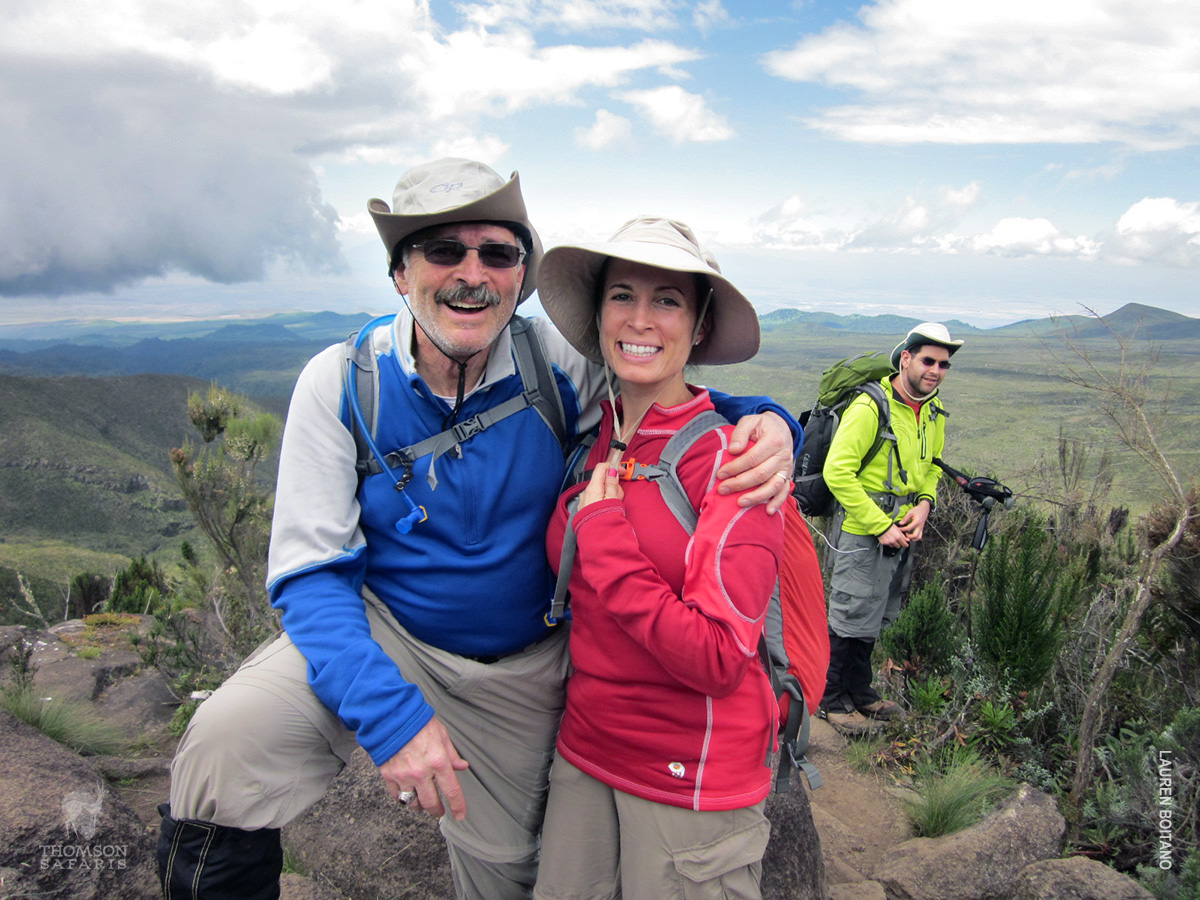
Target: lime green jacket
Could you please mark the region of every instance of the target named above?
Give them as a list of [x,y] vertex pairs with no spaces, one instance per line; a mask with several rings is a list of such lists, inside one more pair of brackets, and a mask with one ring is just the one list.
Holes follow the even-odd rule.
[[[936,395],[923,403],[918,416],[913,409],[896,396],[889,377],[880,381],[889,400],[898,461],[891,442],[887,440],[862,472],[858,471],[877,434],[879,417],[874,401],[865,394],[858,395],[845,409],[822,470],[826,484],[846,512],[843,529],[849,533],[879,536],[921,499],[927,499],[932,507],[936,504],[936,486],[941,472],[931,461],[943,451],[946,415]],[[869,497],[868,493],[890,493],[900,496],[911,495],[911,500],[898,506],[890,515]],[[886,487],[890,460],[892,488]]]

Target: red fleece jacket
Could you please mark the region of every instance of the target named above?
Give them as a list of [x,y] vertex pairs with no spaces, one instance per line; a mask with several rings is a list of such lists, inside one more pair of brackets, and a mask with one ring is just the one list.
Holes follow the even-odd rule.
[[[661,803],[699,810],[722,810],[751,806],[766,797],[770,787],[769,753],[774,747],[777,705],[756,651],[765,613],[776,578],[783,545],[783,516],[767,516],[764,505],[742,510],[734,497],[717,495],[715,473],[727,459],[731,426],[701,437],[677,466],[680,480],[700,514],[696,534],[690,538],[663,502],[658,486],[648,481],[623,481],[624,499],[593,502],[575,517],[578,552],[570,581],[572,620],[570,642],[574,667],[557,748],[576,767],[618,790]],[[655,405],[642,421],[623,458],[647,464],[656,462],[670,437],[699,411],[712,408],[707,392],[694,388],[694,400],[668,410]],[[547,535],[548,556],[557,569],[567,518],[566,501],[584,488],[579,484],[561,497]],[[607,408],[588,466],[604,460],[612,431],[612,410]]]

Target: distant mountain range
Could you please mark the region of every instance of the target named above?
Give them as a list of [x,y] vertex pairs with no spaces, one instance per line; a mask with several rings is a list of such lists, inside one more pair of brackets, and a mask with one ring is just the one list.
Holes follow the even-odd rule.
[[[1200,320],[1177,313],[1137,303],[1128,303],[1112,313],[1098,318],[1086,315],[1078,315],[1026,320],[999,327],[981,329],[958,320],[945,321],[952,334],[1022,335],[1064,333],[1078,339],[1106,338],[1115,333],[1124,338],[1136,337],[1157,341],[1194,340],[1200,337]],[[894,315],[863,316],[859,315],[842,316],[828,313],[803,311],[798,309],[781,309],[762,316],[760,322],[764,331],[801,327],[809,330],[817,328],[846,333],[902,335],[923,320]]]
[[[0,374],[54,376],[72,375],[119,376],[152,373],[187,376],[215,382],[258,399],[271,411],[284,412],[296,375],[311,356],[363,327],[373,317],[367,313],[347,315],[327,312],[291,313],[231,322],[227,319],[160,322],[75,321],[7,326],[0,342]],[[1136,335],[1159,342],[1200,339],[1200,320],[1133,302],[1100,319],[1080,315],[1024,321],[998,328],[980,329],[957,320],[945,322],[954,334],[1025,335],[1065,331],[1078,339],[1107,337],[1109,327],[1124,338]],[[827,330],[833,333],[902,335],[923,320],[895,315],[863,316],[781,309],[760,317],[765,337],[774,332]]]

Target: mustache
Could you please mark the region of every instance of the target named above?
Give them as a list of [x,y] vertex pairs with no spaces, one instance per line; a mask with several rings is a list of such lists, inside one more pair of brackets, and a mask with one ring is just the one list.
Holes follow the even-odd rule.
[[502,299],[499,293],[483,284],[474,286],[458,284],[453,287],[440,290],[435,295],[436,303],[443,304],[466,301],[481,302],[493,306],[498,306]]

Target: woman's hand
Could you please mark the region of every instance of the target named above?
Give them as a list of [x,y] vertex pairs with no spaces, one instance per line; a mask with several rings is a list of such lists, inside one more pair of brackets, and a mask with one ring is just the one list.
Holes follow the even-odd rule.
[[623,491],[619,479],[619,471],[613,464],[605,462],[595,467],[586,488],[579,497],[578,509],[581,510],[590,504],[605,499],[623,499]]

